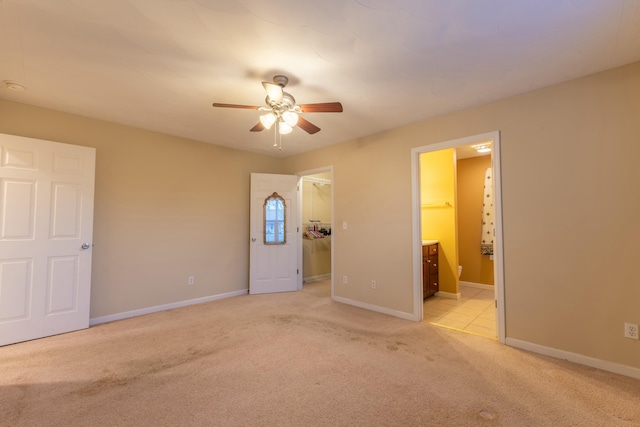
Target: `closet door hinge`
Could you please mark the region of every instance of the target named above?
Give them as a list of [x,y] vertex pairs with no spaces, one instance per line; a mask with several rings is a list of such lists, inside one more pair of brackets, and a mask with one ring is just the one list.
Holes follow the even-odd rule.
[[299,270],[298,268],[296,274],[299,275]]

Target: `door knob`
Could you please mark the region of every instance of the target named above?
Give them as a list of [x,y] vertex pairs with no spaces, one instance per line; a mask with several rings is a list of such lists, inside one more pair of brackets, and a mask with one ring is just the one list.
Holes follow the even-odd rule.
[[252,242],[256,242],[256,238],[254,237],[252,237],[251,240]]
[[83,243],[81,247],[84,251],[85,250],[90,248],[90,244],[86,243]]

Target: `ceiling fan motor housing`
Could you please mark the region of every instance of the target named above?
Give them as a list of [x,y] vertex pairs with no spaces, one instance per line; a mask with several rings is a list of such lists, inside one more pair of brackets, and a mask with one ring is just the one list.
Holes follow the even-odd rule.
[[289,80],[288,77],[287,77],[283,75],[277,75],[273,77],[273,82],[283,88],[287,85]]
[[286,111],[294,110],[295,104],[295,99],[292,95],[288,93],[283,91],[283,97],[281,102],[277,102],[273,100],[268,96],[266,97],[265,101],[273,110],[276,115],[278,115]]

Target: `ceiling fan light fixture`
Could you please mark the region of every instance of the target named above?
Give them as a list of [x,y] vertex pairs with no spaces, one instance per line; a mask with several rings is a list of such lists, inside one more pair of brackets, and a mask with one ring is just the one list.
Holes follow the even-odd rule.
[[293,127],[297,124],[298,120],[298,116],[295,112],[287,111],[282,114],[282,117],[284,121],[288,126]]
[[283,96],[283,87],[277,84],[267,82],[263,82],[263,86],[267,94],[267,99],[268,97],[267,104],[274,103],[278,103],[282,102]]
[[284,121],[280,121],[278,124],[278,130],[281,135],[285,135],[291,133],[293,128],[285,122]]
[[268,129],[274,124],[276,120],[276,115],[271,112],[260,116],[260,121],[265,128]]

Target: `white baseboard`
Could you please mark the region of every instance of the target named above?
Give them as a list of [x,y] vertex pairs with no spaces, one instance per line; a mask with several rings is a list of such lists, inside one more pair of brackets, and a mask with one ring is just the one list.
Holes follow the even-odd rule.
[[490,290],[494,290],[496,288],[492,285],[482,284],[471,282],[461,281],[459,282],[460,286],[465,286],[475,288]]
[[623,375],[634,378],[640,379],[640,369],[607,361],[586,356],[579,354],[557,349],[536,344],[512,338],[506,338],[505,344],[509,346],[548,356],[569,361],[610,372]]
[[345,304],[354,306],[368,310],[385,314],[400,318],[407,320],[413,321],[420,320],[415,317],[413,313],[408,313],[390,309],[370,304],[364,303],[346,298],[334,296],[332,299],[337,302]]
[[172,309],[222,299],[248,294],[248,289],[215,295],[193,299],[146,308],[110,315],[93,318],[89,320],[89,326],[92,326],[113,321],[120,320]]
[[440,291],[439,291],[434,294],[437,296],[438,296],[446,298],[459,300],[461,298],[461,294],[459,293],[452,293]]
[[331,278],[331,273],[328,273],[328,274],[313,276],[303,278],[303,282],[305,283],[309,283],[313,282],[318,281],[329,279]]

